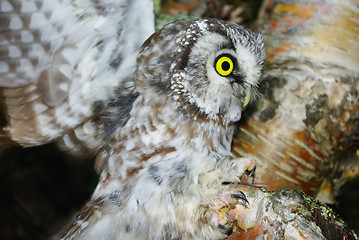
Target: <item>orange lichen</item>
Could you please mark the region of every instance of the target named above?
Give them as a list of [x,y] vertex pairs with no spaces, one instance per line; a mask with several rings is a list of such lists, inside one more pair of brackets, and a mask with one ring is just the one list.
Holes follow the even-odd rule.
[[266,59],[268,62],[273,61],[275,57],[281,53],[289,51],[295,44],[286,42],[282,42],[277,48],[273,48],[267,49],[266,54],[267,54],[267,58]]
[[317,9],[316,6],[310,6],[295,4],[294,5],[278,4],[274,9],[274,13],[279,15],[280,14],[283,12],[287,12],[292,14],[293,16],[304,19],[307,19],[312,18]]

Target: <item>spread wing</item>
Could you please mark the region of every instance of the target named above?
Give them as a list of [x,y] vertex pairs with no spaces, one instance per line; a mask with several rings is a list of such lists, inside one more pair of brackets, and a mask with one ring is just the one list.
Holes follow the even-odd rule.
[[75,128],[79,128],[88,119],[92,118],[106,102],[114,98],[118,92],[130,92],[133,86],[132,78],[136,65],[136,57],[141,45],[154,30],[154,23],[153,4],[151,0],[104,0],[94,1],[72,0],[1,0],[0,5],[0,84],[2,91],[3,103],[5,107],[7,116],[7,125],[4,129],[7,136],[22,145],[27,146],[39,145],[51,141],[71,132]]

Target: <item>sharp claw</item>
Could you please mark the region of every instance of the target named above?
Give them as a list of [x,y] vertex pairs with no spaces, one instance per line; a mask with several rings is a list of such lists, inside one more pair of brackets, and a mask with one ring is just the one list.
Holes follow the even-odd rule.
[[231,235],[233,231],[233,227],[231,226],[225,226],[221,224],[218,224],[218,227],[227,231],[226,233],[227,235]]
[[218,227],[222,229],[228,230],[228,227],[225,226],[221,224],[218,224]]
[[248,205],[249,203],[245,195],[242,191],[236,191],[236,193],[232,194],[231,193],[231,198],[238,198],[244,200]]
[[245,194],[241,191],[239,190],[236,190],[225,193],[222,197],[223,198],[219,198],[219,203],[221,204],[225,204],[219,206],[219,210],[215,210],[215,218],[218,228],[225,230],[228,235],[231,235],[233,231],[233,227],[235,227],[234,221],[237,221],[233,219],[232,219],[236,206],[238,203],[239,199],[241,199],[246,203],[241,203],[241,205],[248,204],[249,204]]
[[250,170],[246,169],[248,170],[245,171],[249,178],[250,177],[254,177],[255,172],[256,168],[256,166],[255,166]]

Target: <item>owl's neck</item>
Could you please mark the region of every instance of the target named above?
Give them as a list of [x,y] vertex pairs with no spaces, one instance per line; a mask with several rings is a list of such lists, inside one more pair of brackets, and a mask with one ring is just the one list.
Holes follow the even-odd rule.
[[233,137],[234,131],[234,125],[229,125],[225,126],[220,124],[214,120],[210,119],[205,121],[192,121],[191,123],[193,126],[195,133],[195,137],[192,139],[197,139],[195,140],[200,142],[196,144],[199,151],[203,151],[207,150],[219,155],[227,155],[231,150],[231,145]]
[[139,132],[140,135],[147,135],[154,140],[158,141],[158,145],[172,145],[176,148],[193,148],[200,152],[212,152],[218,154],[222,154],[226,155],[231,149],[232,140],[235,128],[235,124],[222,124],[220,119],[212,119],[205,117],[206,116],[192,108],[191,112],[185,111],[183,107],[169,96],[153,97],[153,94],[144,95],[140,96],[131,114],[131,120],[138,130],[146,129],[146,132]]

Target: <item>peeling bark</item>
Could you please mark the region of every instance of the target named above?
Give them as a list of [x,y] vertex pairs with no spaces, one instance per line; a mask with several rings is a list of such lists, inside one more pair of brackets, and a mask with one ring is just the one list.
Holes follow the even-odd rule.
[[[346,229],[345,224],[334,216],[333,212],[324,205],[314,202],[307,194],[327,203],[334,203],[340,188],[351,175],[358,175],[359,155],[359,16],[358,1],[323,0],[325,1],[311,0],[302,1],[266,0],[262,7],[259,23],[264,23],[263,28],[267,53],[267,62],[262,83],[262,99],[253,107],[247,110],[247,117],[242,121],[239,132],[234,141],[233,151],[237,156],[254,158],[257,166],[256,181],[265,185],[267,189],[276,191],[270,192],[248,187],[240,188],[246,194],[250,203],[249,206],[236,207],[232,214],[237,220],[233,222],[236,230],[229,239],[252,239],[256,237],[267,239],[357,239],[356,235]],[[279,190],[301,189],[305,192]]]
[[266,184],[268,189],[301,189],[307,194],[326,202],[333,203],[340,187],[347,179],[347,172],[355,169],[359,162],[358,152],[359,146],[359,14],[358,1],[324,0],[326,1],[310,0],[302,1],[296,0],[286,1],[285,0],[267,1],[263,5],[260,22],[267,23],[263,26],[268,58],[262,85],[263,97],[243,122],[234,143],[234,153],[240,156],[251,157],[256,160],[257,167],[256,178],[258,182]]

